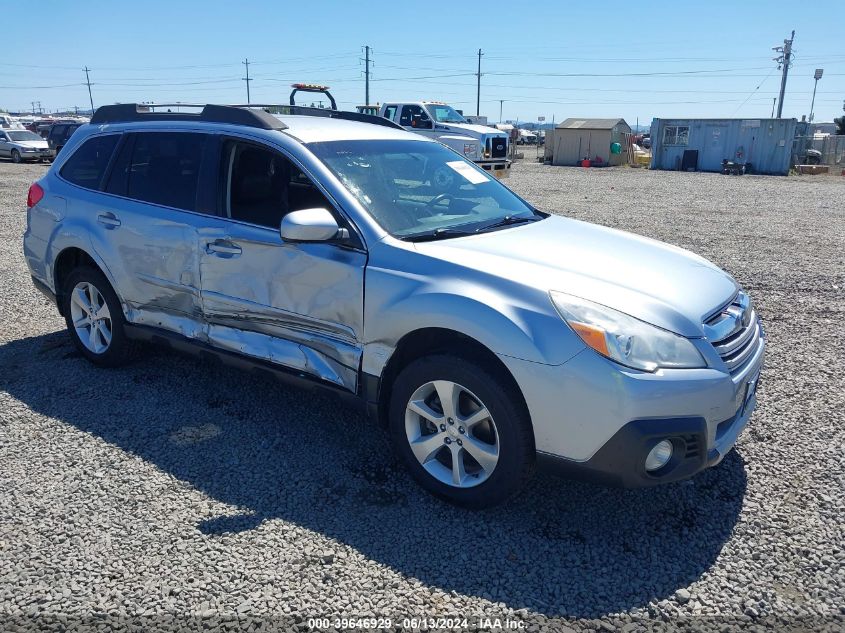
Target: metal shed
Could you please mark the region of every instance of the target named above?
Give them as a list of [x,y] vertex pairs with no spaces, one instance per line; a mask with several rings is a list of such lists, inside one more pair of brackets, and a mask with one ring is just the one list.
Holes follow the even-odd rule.
[[750,164],[750,173],[785,175],[789,172],[792,144],[796,127],[796,119],[654,119],[651,126],[652,152],[651,169],[678,170],[682,167],[714,172],[721,171],[723,160]]
[[[545,142],[545,159],[555,165],[567,166],[579,165],[585,157],[595,161],[600,158],[602,164],[617,165],[626,163],[628,159],[626,149],[631,129],[623,118],[602,119],[596,118],[568,118],[553,129],[547,131]],[[622,153],[611,154],[611,145],[617,142],[623,147]]]

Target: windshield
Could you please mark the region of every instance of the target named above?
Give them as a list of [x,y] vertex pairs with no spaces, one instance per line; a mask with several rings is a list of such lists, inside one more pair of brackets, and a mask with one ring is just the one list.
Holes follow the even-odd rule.
[[8,135],[12,141],[42,141],[41,137],[29,131],[7,131]]
[[538,219],[542,216],[486,172],[438,142],[403,140],[375,140],[335,141],[309,144],[309,148],[339,179],[383,228],[396,237],[407,238],[457,229],[472,232],[502,221],[508,224],[517,218]]
[[441,123],[468,123],[461,114],[460,114],[449,105],[433,104],[427,104],[425,107],[434,120]]

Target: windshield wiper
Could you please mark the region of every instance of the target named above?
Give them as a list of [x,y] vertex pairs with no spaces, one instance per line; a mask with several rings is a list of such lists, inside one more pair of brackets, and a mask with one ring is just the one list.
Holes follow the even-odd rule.
[[414,242],[419,242],[434,241],[456,237],[473,235],[477,232],[458,228],[439,228],[432,231],[423,233],[416,234],[401,238],[405,241]]
[[524,223],[529,223],[541,220],[544,216],[533,215],[535,216],[516,216],[506,215],[505,217],[490,224],[485,225],[475,230],[475,233],[480,233],[489,230],[506,226]]

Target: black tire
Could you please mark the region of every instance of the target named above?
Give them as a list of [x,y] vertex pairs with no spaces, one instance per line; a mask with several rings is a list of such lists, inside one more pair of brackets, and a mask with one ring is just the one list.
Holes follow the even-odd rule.
[[[536,454],[530,419],[521,398],[509,380],[479,364],[451,355],[433,355],[415,360],[399,373],[392,387],[389,408],[389,433],[395,451],[411,475],[424,489],[446,501],[469,509],[482,509],[500,504],[521,490],[533,474]],[[469,487],[457,487],[444,483],[429,473],[416,458],[411,448],[405,429],[405,412],[409,401],[418,388],[433,380],[447,380],[458,384],[471,392],[482,402],[495,422],[499,452],[498,461],[489,476],[479,484]]]
[[[133,343],[127,338],[124,328],[125,321],[119,300],[104,274],[99,269],[88,267],[82,267],[72,270],[65,283],[62,296],[62,311],[65,317],[67,329],[75,346],[84,357],[97,366],[106,367],[116,367],[124,364],[131,359],[134,348]],[[96,353],[88,348],[81,340],[73,324],[71,306],[72,294],[77,285],[86,282],[95,287],[105,301],[110,317],[111,340],[106,349],[100,353]]]
[[15,149],[16,150],[12,150],[11,154],[11,158],[14,163],[21,163],[22,159],[21,155],[19,151]]

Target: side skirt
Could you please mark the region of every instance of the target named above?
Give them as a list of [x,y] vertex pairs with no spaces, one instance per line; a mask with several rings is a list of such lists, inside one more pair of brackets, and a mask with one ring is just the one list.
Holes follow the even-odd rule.
[[253,372],[272,377],[286,384],[309,391],[322,393],[339,400],[361,412],[367,412],[366,400],[360,395],[353,393],[339,386],[304,373],[277,365],[264,360],[247,357],[231,352],[213,347],[203,342],[189,339],[178,334],[147,326],[126,323],[124,326],[127,337],[133,340],[146,342],[161,346],[178,352],[224,364],[245,371]]

